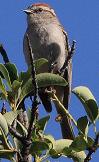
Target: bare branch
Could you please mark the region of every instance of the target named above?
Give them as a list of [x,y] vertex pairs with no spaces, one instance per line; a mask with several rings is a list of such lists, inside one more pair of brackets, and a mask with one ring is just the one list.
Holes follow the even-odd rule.
[[31,137],[33,123],[36,115],[37,109],[38,103],[39,105],[38,98],[38,87],[36,77],[36,73],[34,59],[34,53],[33,55],[31,44],[27,33],[28,46],[29,48],[29,52],[31,67],[31,71],[32,79],[32,83],[34,87],[34,100],[32,100],[32,107],[31,114],[31,118],[28,130],[27,140],[28,139],[32,138]]
[[8,63],[9,61],[9,59],[5,50],[2,45],[1,43],[0,45],[0,52],[2,56],[5,63]]
[[29,124],[27,137],[24,139],[23,147],[21,152],[22,158],[21,162],[24,162],[31,161],[30,155],[31,157],[30,153],[29,153],[32,142],[31,140],[32,134],[33,129],[35,129],[34,124],[33,126],[34,121],[37,117],[38,116],[38,112],[37,111],[39,102],[38,101],[38,87],[36,79],[36,73],[34,60],[34,56],[32,50],[30,41],[28,36],[27,34],[27,39],[29,50],[29,55],[30,59],[31,69],[32,82],[34,89],[34,97],[33,101],[31,97],[32,104],[31,115],[30,122]]
[[59,73],[62,74],[68,66],[69,61],[72,59],[75,49],[75,45],[76,41],[74,40],[73,40],[71,48],[67,47],[68,55],[62,68],[60,69]]

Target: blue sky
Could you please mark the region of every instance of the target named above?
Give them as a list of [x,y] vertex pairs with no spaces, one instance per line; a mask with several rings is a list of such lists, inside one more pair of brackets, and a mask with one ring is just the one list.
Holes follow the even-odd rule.
[[[99,103],[99,2],[98,0],[92,1],[94,0],[75,0],[77,1],[71,0],[42,0],[38,2],[42,2],[48,3],[54,8],[58,16],[60,21],[64,27],[64,28],[68,33],[70,41],[71,43],[74,38],[77,41],[75,54],[73,58],[73,82],[72,87],[75,87],[80,85],[84,85],[89,87],[93,93]],[[11,1],[4,0],[0,0],[0,41],[4,46],[8,54],[11,61],[16,64],[19,70],[19,71],[26,70],[27,68],[24,58],[23,53],[23,36],[26,29],[26,15],[21,11],[31,4],[39,1],[35,0],[20,0],[22,1],[16,0],[9,0]],[[72,95],[71,101],[70,110],[75,118],[76,119],[80,116],[85,114],[83,107],[74,95]],[[58,139],[60,136],[60,134],[58,130],[59,128],[56,123],[53,131],[52,129],[52,125],[48,126],[48,128],[47,132],[51,132],[49,131],[52,130],[52,134]],[[96,162],[99,158],[98,151],[97,152],[93,157],[92,162]],[[61,162],[64,160],[62,159],[54,160],[57,162]],[[93,134],[93,132],[91,129],[91,134]],[[67,160],[68,162],[72,160]]]

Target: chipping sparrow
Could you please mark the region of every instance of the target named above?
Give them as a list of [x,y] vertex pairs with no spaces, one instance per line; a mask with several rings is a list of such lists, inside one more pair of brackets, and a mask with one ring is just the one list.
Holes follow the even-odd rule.
[[[23,46],[24,53],[27,64],[30,65],[29,54],[28,44],[27,41],[26,34],[28,34],[31,44],[32,50],[34,54],[34,59],[45,58],[49,61],[49,65],[54,64],[55,64],[54,69],[53,67],[53,72],[56,73],[62,68],[66,59],[68,55],[68,50],[67,48],[68,44],[67,37],[67,33],[65,33],[53,9],[47,4],[42,3],[38,3],[30,6],[25,10],[24,10],[27,15],[27,22],[28,26],[24,37]],[[71,62],[70,60],[67,69],[65,70],[64,77],[69,83],[67,87],[65,89],[62,87],[56,87],[56,94],[61,102],[63,103],[66,108],[68,108],[68,104],[71,86],[71,75],[72,71],[71,66]],[[62,119],[61,126],[63,138],[66,138],[73,139],[73,133],[71,129],[71,124],[70,119],[66,118],[68,117],[63,117]],[[59,104],[58,106],[56,102],[56,108],[59,115],[63,116],[60,111]],[[43,69],[43,72],[46,72],[46,69]],[[65,90],[65,94],[64,92]]]

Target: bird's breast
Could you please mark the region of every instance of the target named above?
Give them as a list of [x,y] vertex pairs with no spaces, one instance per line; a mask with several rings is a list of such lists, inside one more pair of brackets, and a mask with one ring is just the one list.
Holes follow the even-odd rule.
[[27,30],[28,32],[31,44],[35,59],[44,58],[48,59],[50,63],[58,62],[57,63],[57,68],[60,69],[63,65],[65,60],[66,54],[65,47],[66,43],[65,40],[64,35],[61,28],[57,25],[56,24],[40,25],[39,23],[39,26],[35,26],[35,27],[33,26]]

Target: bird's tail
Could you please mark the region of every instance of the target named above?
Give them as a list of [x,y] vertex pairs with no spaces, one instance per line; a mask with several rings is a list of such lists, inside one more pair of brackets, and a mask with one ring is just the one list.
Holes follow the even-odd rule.
[[44,107],[46,111],[46,112],[50,113],[52,110],[52,106],[50,98],[48,94],[43,87],[40,92],[39,90],[39,96]]
[[[70,118],[67,116],[65,115],[64,117],[64,114],[59,104],[59,102],[58,104],[55,100],[55,104],[57,112],[61,117],[61,119],[62,119],[60,123],[61,127],[62,137],[65,139],[74,139],[74,134],[73,129]],[[56,87],[56,94],[59,100],[67,110],[68,108],[68,104],[69,98],[68,100],[66,99],[70,96],[67,95],[70,94],[66,92],[68,92],[68,86],[64,88],[62,87]]]
[[[57,87],[56,94],[58,98],[65,108],[68,110],[70,100],[71,90],[72,74],[72,60],[70,60],[68,64],[68,66],[65,71],[64,74],[64,76],[63,76],[68,83],[69,84],[65,87]],[[62,116],[62,120],[60,124],[61,125],[61,129],[63,138],[70,139],[74,139],[74,134],[73,129],[70,118],[69,117],[65,115],[65,117],[61,112],[61,107],[60,109],[59,104],[56,103],[55,106],[56,104],[56,109],[59,115],[60,114]]]
[[[67,116],[64,118],[63,119],[61,123],[62,134],[63,138],[72,139],[74,139],[74,135],[73,128],[70,118]],[[64,107],[68,110],[70,98],[71,89],[68,84],[64,89],[64,94],[63,103]]]

